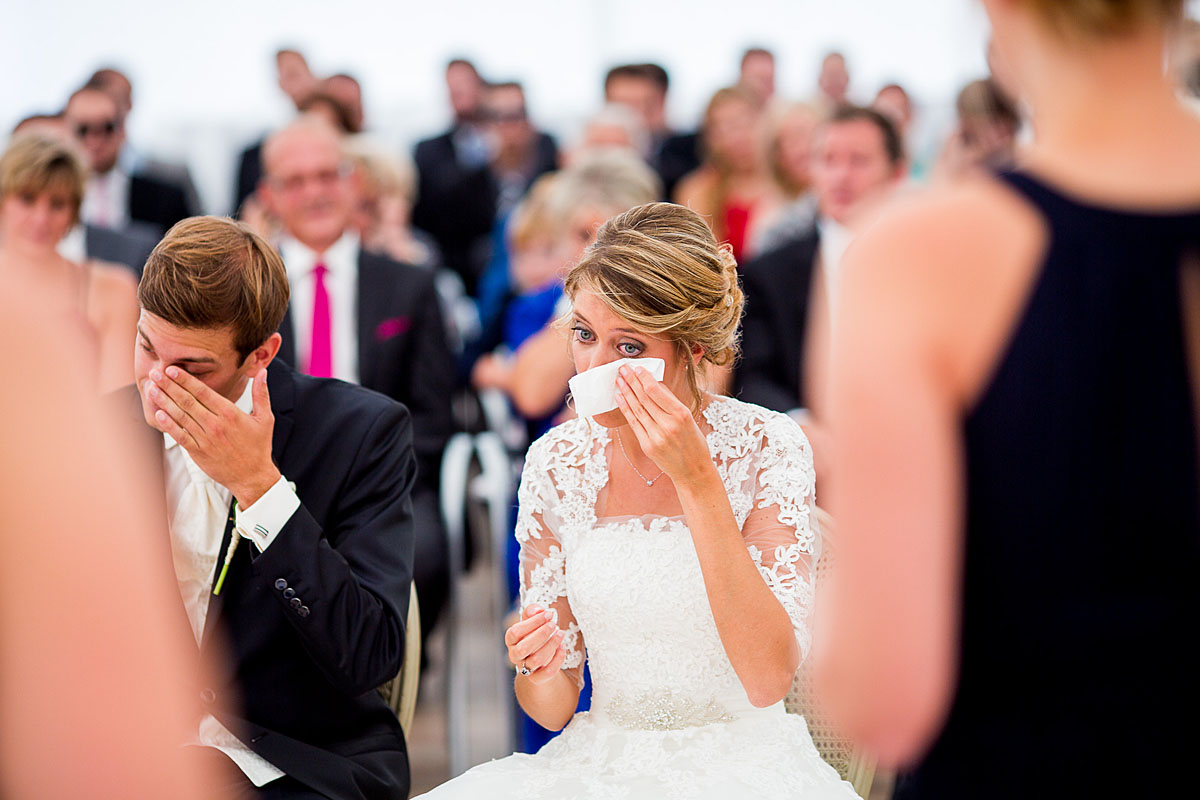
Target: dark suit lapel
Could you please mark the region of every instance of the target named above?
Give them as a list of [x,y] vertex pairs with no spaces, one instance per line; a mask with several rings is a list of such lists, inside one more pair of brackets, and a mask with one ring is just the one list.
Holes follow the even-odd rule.
[[357,260],[356,318],[357,328],[358,360],[359,384],[370,387],[377,385],[375,370],[379,363],[377,355],[378,343],[374,334],[375,328],[383,318],[387,300],[385,287],[380,284],[375,260],[365,251],[360,248]]
[[273,428],[272,455],[274,461],[282,472],[285,468],[282,461],[293,425],[293,412],[295,401],[295,372],[289,363],[280,363],[278,359],[268,367],[267,384],[272,412],[275,419]]
[[276,358],[298,369],[295,358],[295,330],[292,321],[290,302],[279,328],[282,339],[281,346]]
[[[232,539],[235,518],[234,511],[234,503],[232,500],[226,513],[227,517],[213,577],[212,590],[216,585],[219,580],[227,553]],[[200,644],[202,649],[207,645],[216,622],[222,611],[222,596],[210,594],[208,610],[205,619],[205,625]],[[238,550],[251,545],[243,542],[239,544]],[[235,551],[235,556],[244,555]],[[221,590],[226,591],[228,584]]]

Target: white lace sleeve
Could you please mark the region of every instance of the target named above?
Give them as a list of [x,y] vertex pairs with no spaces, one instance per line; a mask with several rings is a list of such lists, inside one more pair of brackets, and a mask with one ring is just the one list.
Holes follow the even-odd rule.
[[815,477],[810,446],[802,430],[794,421],[783,415],[773,415],[764,425],[756,475],[753,506],[741,530],[749,551],[763,578],[781,603],[791,619],[803,658],[807,656],[811,640],[810,618],[813,610],[815,567],[820,552],[814,513],[814,491]]
[[561,543],[554,529],[557,518],[555,510],[559,497],[551,478],[550,467],[551,442],[548,435],[534,443],[527,454],[518,495],[519,508],[515,534],[519,544],[520,607],[524,609],[533,603],[555,612],[557,625],[565,632],[563,643],[567,653],[562,667],[581,687],[583,682],[584,648],[582,637],[568,601],[565,568],[566,562]]

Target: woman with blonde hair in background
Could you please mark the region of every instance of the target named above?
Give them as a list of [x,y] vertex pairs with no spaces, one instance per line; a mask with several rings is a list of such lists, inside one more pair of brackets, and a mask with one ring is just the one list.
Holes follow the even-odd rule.
[[825,698],[847,730],[889,764],[905,768],[898,798],[1169,797],[1187,795],[1200,711],[1200,651],[1188,643],[1200,609],[1200,418],[1200,122],[1180,102],[1163,64],[1183,0],[982,0],[992,24],[995,48],[1031,116],[1036,136],[1012,172],[963,179],[895,209],[849,249],[835,327],[832,389],[828,399],[835,449],[832,507],[842,543],[820,631],[831,640],[817,666]]
[[754,252],[765,253],[804,233],[816,223],[817,203],[812,181],[813,139],[821,120],[819,113],[810,105],[803,103],[792,103],[772,113],[768,141],[768,157],[774,179],[785,202],[759,225],[754,240]]
[[356,200],[352,224],[359,234],[366,249],[381,253],[404,263],[433,268],[441,266],[441,257],[434,239],[411,226],[411,212],[416,199],[417,175],[411,158],[394,156],[362,134],[346,136],[343,142],[343,151],[353,170],[352,176]]
[[0,158],[0,276],[23,276],[31,284],[48,288],[48,306],[42,310],[85,332],[90,351],[88,361],[93,387],[105,392],[130,383],[133,375],[133,352],[137,317],[136,278],[123,266],[90,260],[78,264],[62,256],[56,248],[78,223],[87,177],[85,161],[70,143],[48,132],[33,131],[17,135]]
[[755,98],[744,89],[733,87],[718,90],[711,99],[705,112],[701,135],[705,157],[701,166],[681,180],[675,191],[674,201],[693,209],[708,221],[718,241],[730,243],[735,258],[739,263],[752,254],[756,231],[782,204],[783,198],[774,181],[767,161],[762,110]]
[[[515,691],[523,710],[546,727],[564,731],[535,755],[517,755],[478,766],[425,796],[434,800],[478,797],[565,800],[708,798],[853,798],[853,789],[819,758],[802,717],[786,714],[782,703],[810,640],[813,574],[821,543],[814,523],[812,455],[801,429],[783,414],[701,391],[701,372],[734,359],[743,300],[733,259],[696,213],[670,203],[638,206],[608,221],[566,280],[573,361],[580,374],[630,357],[663,359],[662,382],[640,366],[622,365],[614,377],[618,407],[571,420],[547,432],[528,452],[520,490],[517,538],[521,545],[521,618],[504,635],[510,661],[517,667]],[[586,657],[595,689],[590,712],[575,713]]]

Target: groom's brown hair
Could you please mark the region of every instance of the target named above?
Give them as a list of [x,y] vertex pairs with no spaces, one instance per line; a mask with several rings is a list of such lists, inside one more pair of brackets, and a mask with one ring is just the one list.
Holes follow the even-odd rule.
[[289,283],[282,259],[275,249],[247,225],[228,218],[208,216],[186,219],[174,225],[154,249],[146,263],[138,290],[139,302],[143,309],[177,327],[199,329],[232,328],[234,346],[243,360],[278,330],[287,309],[289,298]]

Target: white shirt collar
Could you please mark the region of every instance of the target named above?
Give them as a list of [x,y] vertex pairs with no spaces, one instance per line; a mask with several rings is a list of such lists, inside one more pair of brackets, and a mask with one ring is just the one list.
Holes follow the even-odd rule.
[[281,236],[279,250],[284,262],[287,273],[292,280],[312,274],[313,269],[318,262],[323,262],[330,273],[336,273],[340,270],[353,268],[356,264],[356,257],[359,247],[359,236],[348,229],[340,238],[323,253],[317,253],[290,235]]
[[[253,407],[253,378],[247,381],[243,392],[235,404],[238,409],[247,414],[252,413]],[[163,432],[165,449],[169,451],[178,445],[178,444],[171,435]]]

